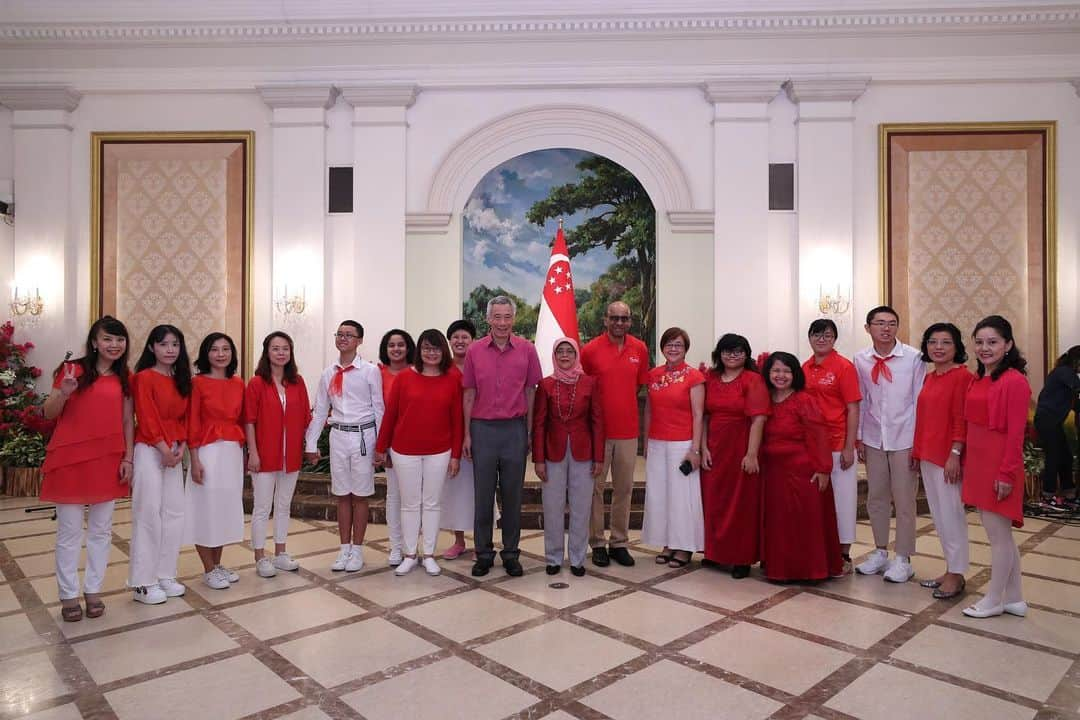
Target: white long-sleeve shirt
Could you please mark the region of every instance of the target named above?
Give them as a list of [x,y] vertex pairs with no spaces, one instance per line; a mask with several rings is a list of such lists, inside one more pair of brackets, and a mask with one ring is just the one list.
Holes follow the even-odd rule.
[[[856,353],[853,358],[857,372],[862,399],[859,418],[858,437],[864,445],[886,451],[904,450],[913,447],[917,397],[925,380],[926,368],[919,350],[898,341],[891,352],[879,356],[872,346]],[[893,355],[887,366],[892,375],[892,381],[886,380],[882,372],[877,383],[873,382],[871,373],[878,357],[884,358]]]
[[325,369],[320,378],[316,395],[312,421],[306,430],[305,443],[307,452],[316,452],[318,439],[331,411],[334,422],[347,425],[359,425],[375,420],[376,432],[381,425],[385,410],[384,405],[381,374],[377,366],[357,355],[351,365],[356,369],[343,373],[342,395],[331,395],[329,389],[332,380],[342,366],[336,362]]

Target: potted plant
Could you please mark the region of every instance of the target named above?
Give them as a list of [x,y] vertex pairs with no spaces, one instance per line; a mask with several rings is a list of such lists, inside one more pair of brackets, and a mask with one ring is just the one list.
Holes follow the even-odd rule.
[[45,458],[46,439],[42,433],[22,428],[18,428],[6,435],[0,447],[0,463],[4,468],[5,493],[14,496],[35,496],[39,494],[41,483],[41,467]]
[[1042,486],[1041,475],[1045,465],[1045,452],[1037,445],[1038,439],[1032,422],[1030,418],[1025,431],[1023,446],[1023,457],[1025,476],[1025,500],[1029,502],[1039,502],[1041,498]]
[[41,411],[44,398],[35,388],[35,381],[43,374],[40,369],[28,363],[27,356],[35,348],[32,342],[17,343],[14,339],[15,329],[13,323],[9,321],[0,326],[0,466],[3,470],[4,490],[7,494],[36,495],[40,488],[40,467],[44,460],[45,448],[54,424],[44,419]]

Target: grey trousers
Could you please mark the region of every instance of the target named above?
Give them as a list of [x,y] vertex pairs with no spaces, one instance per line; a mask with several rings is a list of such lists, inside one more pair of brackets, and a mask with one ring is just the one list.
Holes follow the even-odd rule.
[[525,417],[504,420],[471,420],[470,428],[474,475],[475,498],[474,509],[474,539],[477,561],[492,564],[495,556],[493,538],[494,516],[494,502],[497,492],[501,507],[502,541],[503,548],[500,554],[503,560],[518,559],[521,529],[520,518],[523,485],[528,448],[528,437]]
[[588,540],[594,481],[591,474],[592,462],[574,460],[568,446],[563,460],[556,462],[546,461],[547,480],[543,484],[544,540],[546,564],[551,565],[561,565],[564,557],[564,512],[568,501],[570,510],[569,531],[569,551],[570,565],[576,567],[583,566],[588,549]]

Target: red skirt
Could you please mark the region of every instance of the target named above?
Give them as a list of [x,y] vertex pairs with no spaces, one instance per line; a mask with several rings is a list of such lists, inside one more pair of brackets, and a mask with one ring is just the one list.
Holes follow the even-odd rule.
[[708,437],[712,468],[701,472],[701,491],[704,514],[705,542],[704,556],[707,560],[724,565],[752,565],[759,561],[761,514],[761,474],[746,474],[740,467],[749,442],[749,425],[744,417],[734,422],[711,425]]
[[822,580],[841,574],[843,563],[838,534],[836,512],[831,484],[822,493],[812,481],[813,471],[804,453],[790,455],[765,455],[762,461],[763,507],[762,558],[767,579],[782,581],[801,580]]

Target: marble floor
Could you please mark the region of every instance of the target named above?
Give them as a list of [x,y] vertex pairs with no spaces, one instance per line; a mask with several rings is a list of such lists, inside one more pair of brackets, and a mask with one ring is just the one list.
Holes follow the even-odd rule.
[[[242,576],[229,590],[210,590],[198,581],[199,566],[191,548],[181,555],[181,575],[187,576],[188,594],[154,607],[134,603],[125,589],[131,509],[118,507],[106,584],[107,613],[100,619],[61,623],[52,568],[53,522],[46,512],[24,512],[35,500],[0,498],[0,718],[70,719],[269,718],[470,719],[505,718],[856,718],[985,719],[1080,718],[1080,528],[1032,520],[1015,533],[1021,547],[1029,617],[969,620],[959,612],[989,579],[989,547],[975,515],[970,516],[973,560],[966,599],[938,602],[914,582],[891,586],[877,577],[847,577],[814,587],[769,585],[756,574],[740,582],[697,563],[678,571],[654,564],[655,550],[634,544],[637,566],[594,568],[581,578],[544,574],[541,533],[529,530],[522,544],[525,577],[509,578],[497,566],[487,578],[473,579],[468,558],[442,562],[442,576],[394,576],[386,566],[386,527],[370,527],[361,573],[330,573],[338,542],[329,522],[293,520],[288,546],[303,567],[268,580],[255,576],[249,549],[231,545],[223,558]],[[930,519],[920,518],[916,578],[938,573],[944,565]],[[860,523],[855,555],[870,551],[870,526]]]

